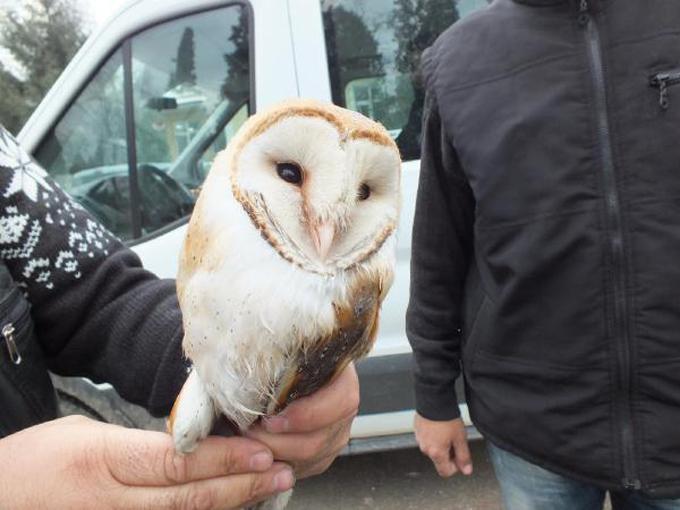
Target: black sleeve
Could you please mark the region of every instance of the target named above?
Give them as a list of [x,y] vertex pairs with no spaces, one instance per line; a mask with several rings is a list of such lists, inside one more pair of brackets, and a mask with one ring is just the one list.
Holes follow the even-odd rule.
[[414,353],[416,409],[421,416],[433,420],[450,420],[460,416],[455,390],[455,382],[460,373],[460,352],[461,348],[460,321],[464,284],[472,248],[474,201],[471,190],[463,174],[455,151],[443,128],[435,93],[428,88],[423,116],[422,155],[412,240],[411,276],[410,297],[406,320],[407,335]]
[[137,255],[126,247],[66,194],[18,145],[11,135],[0,126],[0,255],[29,300],[36,333],[50,369],[60,375],[89,377],[94,381],[111,383],[125,400],[144,406],[155,415],[167,414],[186,377],[186,364],[181,351],[182,327],[174,280],[160,280],[143,268]]

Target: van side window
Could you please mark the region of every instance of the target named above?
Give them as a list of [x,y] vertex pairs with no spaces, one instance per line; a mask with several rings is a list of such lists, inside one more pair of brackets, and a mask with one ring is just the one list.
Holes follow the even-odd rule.
[[420,159],[421,118],[424,99],[424,89],[418,75],[421,52],[431,45],[440,33],[461,17],[488,4],[489,0],[427,0],[426,2],[411,0],[320,0],[322,11],[333,103],[362,113],[384,124],[396,141],[404,160]]
[[[51,131],[35,153],[35,157],[59,184],[96,217],[110,230],[122,238],[129,239],[132,235],[129,188],[127,183],[128,167],[124,104],[124,86],[122,53],[119,49],[107,61],[88,84],[75,102],[66,112],[55,127]],[[116,193],[121,184],[124,180],[124,193]]]
[[[140,238],[162,230],[186,218],[192,211],[197,193],[217,152],[225,147],[228,140],[250,114],[251,92],[249,11],[240,3],[222,8],[190,15],[154,26],[128,39],[90,82],[35,153],[36,157],[66,190],[94,214],[111,230],[125,240]],[[135,151],[127,151],[133,140]]]

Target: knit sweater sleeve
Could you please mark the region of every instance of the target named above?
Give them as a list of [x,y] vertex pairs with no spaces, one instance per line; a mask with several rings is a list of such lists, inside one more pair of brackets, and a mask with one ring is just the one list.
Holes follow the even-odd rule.
[[88,377],[94,381],[111,383],[126,400],[143,406],[156,415],[167,414],[186,376],[186,364],[181,351],[182,327],[174,280],[161,280],[145,270],[136,254],[126,247],[65,193],[49,175],[22,150],[12,136],[0,126],[0,255],[31,304],[31,313],[37,337],[51,371],[61,375]]
[[[472,250],[474,211],[474,198],[463,172],[457,155],[443,125],[434,88],[429,84],[426,93],[423,121],[421,164],[412,238],[411,275],[410,297],[406,318],[406,332],[414,353],[416,409],[420,415],[432,420],[449,420],[460,416],[455,390],[455,382],[461,371],[461,312],[465,282]],[[423,58],[426,64],[430,55],[426,53]]]

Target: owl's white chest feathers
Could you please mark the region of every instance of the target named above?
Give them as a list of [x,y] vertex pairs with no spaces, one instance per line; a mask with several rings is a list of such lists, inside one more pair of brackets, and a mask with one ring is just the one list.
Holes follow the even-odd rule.
[[227,180],[213,176],[198,218],[206,235],[214,236],[194,271],[186,276],[180,298],[185,320],[184,349],[220,410],[242,428],[246,428],[265,410],[267,403],[275,398],[276,383],[297,354],[307,348],[306,342],[312,342],[334,329],[336,319],[333,304],[344,300],[352,275],[344,273],[331,277],[305,271],[281,257],[262,237],[231,193]]

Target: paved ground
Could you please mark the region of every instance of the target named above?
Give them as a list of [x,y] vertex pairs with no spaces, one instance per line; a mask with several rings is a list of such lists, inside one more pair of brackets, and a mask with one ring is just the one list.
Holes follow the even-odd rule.
[[448,480],[440,479],[429,462],[416,449],[343,457],[337,460],[327,473],[316,478],[299,482],[288,510],[352,510],[356,509],[397,510],[502,510],[497,484],[487,458],[483,442],[477,441],[472,444],[472,450],[475,473],[471,478],[456,477]]
[[[502,510],[498,485],[486,455],[484,441],[476,441],[471,444],[475,471],[474,476],[467,478],[457,476],[446,481],[439,478],[427,459],[422,456],[419,451],[413,449],[375,454],[370,454],[339,458],[326,474],[312,479],[299,481],[292,500],[287,510],[356,510],[368,509],[379,510]],[[603,510],[612,510],[607,501]]]

